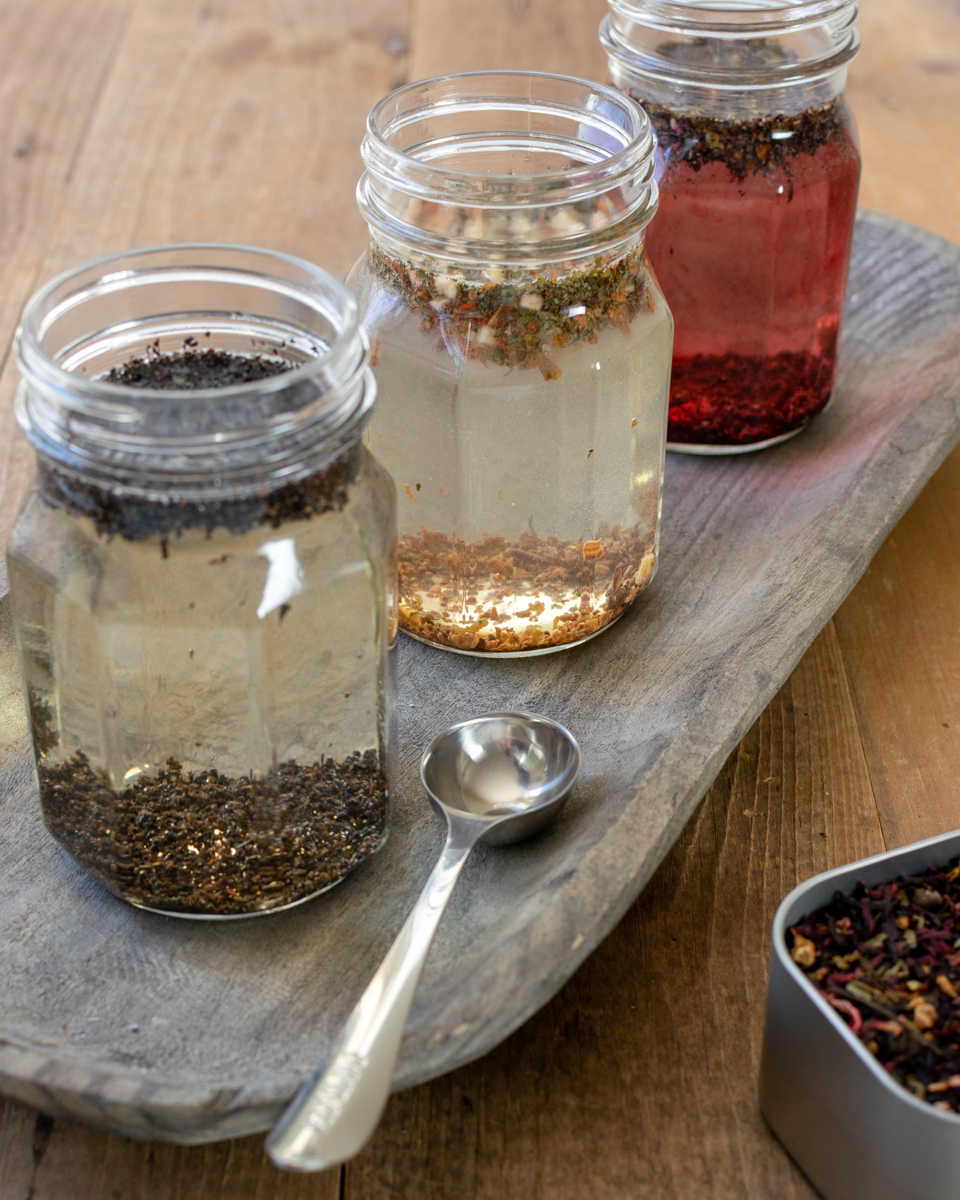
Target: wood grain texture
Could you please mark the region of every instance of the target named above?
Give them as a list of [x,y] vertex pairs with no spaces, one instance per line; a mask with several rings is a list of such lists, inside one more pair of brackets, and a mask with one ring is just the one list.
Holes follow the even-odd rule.
[[[629,914],[555,1000],[514,1036],[478,1063],[393,1098],[375,1142],[346,1171],[345,1200],[418,1200],[426,1195],[474,1200],[555,1200],[559,1198],[682,1200],[702,1196],[774,1200],[812,1200],[815,1194],[767,1131],[755,1107],[754,1080],[764,1007],[766,930],[778,899],[801,878],[883,848],[844,670],[830,624],[724,768],[686,831]],[[327,1200],[334,1175],[305,1181],[280,1176],[264,1163],[253,1185],[259,1138],[193,1149],[130,1142],[57,1122],[48,1143],[32,1112],[10,1105],[0,1143],[21,1149],[20,1159],[0,1165],[0,1195],[23,1196],[32,1176],[32,1143],[45,1146],[34,1200],[60,1200],[74,1162],[96,1182],[72,1185],[71,1200],[212,1199]]]
[[406,76],[407,0],[324,0],[323,4],[292,0],[139,0],[70,187],[69,202],[44,270],[50,274],[103,254],[141,245],[206,240],[255,244],[306,257],[343,276],[366,245],[367,233],[354,201],[355,184],[362,168],[358,150],[369,106]]
[[[885,211],[960,242],[960,153],[950,132],[951,116],[960,104],[960,8],[951,0],[861,0],[858,26],[862,36],[862,52],[850,70],[847,94],[858,121],[864,165],[860,199],[864,207]],[[495,0],[480,5],[464,0],[417,0],[410,77],[497,67],[549,70],[606,80],[608,68],[595,34],[608,8],[605,0]]]
[[890,536],[847,605],[837,614],[837,629],[853,685],[864,744],[873,767],[874,784],[887,842],[892,848],[960,826],[960,619],[960,452],[954,451],[915,505]]
[[0,278],[0,369],[5,365],[6,391],[0,385],[0,535],[5,541],[22,486],[30,468],[24,445],[17,432],[11,408],[13,371],[8,357],[12,339],[23,305],[38,285],[51,240],[64,214],[66,193],[84,150],[110,68],[134,5],[134,0],[45,0],[41,5],[28,0],[10,0],[0,6]]
[[[828,626],[725,767],[698,812],[637,903],[559,996],[512,1038],[479,1062],[393,1098],[375,1142],[346,1171],[346,1200],[418,1200],[425,1196],[471,1200],[634,1200],[688,1200],[692,1195],[757,1200],[812,1200],[815,1194],[770,1135],[755,1109],[754,1082],[763,1011],[766,930],[778,900],[798,879],[883,848],[853,710],[832,626]],[[260,1158],[259,1138],[193,1149],[138,1143],[46,1119],[9,1104],[0,1127],[0,1195],[21,1198],[35,1184],[34,1200],[221,1200],[333,1200],[337,1173],[306,1179],[282,1177]]]
[[960,7],[952,0],[861,0],[859,25],[863,51],[850,70],[848,96],[858,124],[864,161],[860,200],[866,207],[883,210],[960,242],[960,139],[950,132],[951,117],[960,104]]
[[[396,1083],[406,1085],[488,1049],[493,1033],[529,1015],[557,987],[554,973],[533,980],[546,961],[569,966],[602,937],[672,842],[719,766],[867,563],[894,522],[899,508],[889,489],[910,460],[934,450],[929,428],[900,426],[924,370],[951,429],[960,414],[953,373],[960,370],[960,310],[949,316],[952,284],[928,262],[916,271],[904,270],[909,253],[885,245],[882,222],[860,226],[836,402],[806,434],[774,454],[735,461],[671,459],[665,492],[662,572],[652,593],[609,634],[576,652],[532,663],[456,663],[423,648],[405,645],[401,660],[411,700],[401,697],[400,778],[414,788],[416,747],[464,711],[515,705],[554,716],[580,737],[585,757],[584,779],[555,832],[465,882],[424,974],[405,1040]],[[913,298],[895,305],[896,318],[888,324],[880,315],[897,279],[931,291],[932,306],[945,314],[928,322]],[[912,366],[882,360],[897,341]],[[853,479],[846,455],[874,464]],[[960,253],[939,243],[950,262],[960,263]],[[932,338],[914,360],[917,336]],[[871,533],[868,514],[886,510]],[[526,902],[544,907],[528,919]]]
[[308,906],[242,924],[182,923],[129,908],[100,890],[51,840],[40,823],[25,740],[2,765],[6,837],[0,849],[0,1075],[4,1090],[57,1116],[75,1116],[111,1131],[195,1143],[263,1129],[326,1050],[420,890],[443,836],[418,783],[420,750],[442,727],[477,711],[517,707],[554,716],[575,733],[585,754],[581,781],[554,827],[520,847],[480,850],[466,867],[422,975],[394,1082],[404,1088],[487,1052],[546,1002],[610,930],[652,874],[727,757],[866,566],[890,526],[960,434],[960,252],[935,238],[877,218],[860,222],[856,240],[849,312],[836,399],[803,436],[768,454],[723,460],[672,459],[665,489],[662,574],[633,610],[605,635],[572,652],[519,662],[466,660],[405,641],[400,645],[396,819],[388,847],[335,890]]
[[606,0],[498,0],[494,3],[477,4],[471,0],[416,0],[411,68],[411,79],[446,73],[497,68],[549,71],[605,80],[607,76],[606,60],[597,36],[599,24],[608,9]]
[[296,1176],[279,1172],[266,1158],[260,1137],[191,1148],[131,1141],[106,1135],[66,1122],[56,1122],[29,1109],[9,1103],[0,1108],[0,1195],[5,1200],[340,1200],[340,1170],[312,1176]]
[[558,996],[507,1042],[471,1066],[393,1098],[371,1147],[346,1168],[346,1200],[416,1200],[425,1195],[483,1200],[555,1200],[560,1197],[618,1200],[635,1197],[681,1200],[704,1196],[759,1200],[812,1200],[815,1194],[770,1135],[756,1107],[755,1082],[765,1002],[767,933],[778,899],[808,875],[884,848],[844,669],[833,628],[829,624],[725,767],[656,875],[616,929]]

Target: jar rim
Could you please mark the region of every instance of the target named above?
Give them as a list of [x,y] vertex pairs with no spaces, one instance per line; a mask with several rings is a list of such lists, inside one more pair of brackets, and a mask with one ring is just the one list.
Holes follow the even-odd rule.
[[617,14],[634,21],[680,32],[708,32],[717,36],[739,36],[797,32],[849,13],[856,19],[859,0],[726,0],[722,3],[711,0],[607,0]]
[[[153,403],[181,403],[188,397],[199,402],[216,398],[223,400],[257,391],[280,391],[293,382],[330,371],[347,353],[361,331],[357,300],[344,283],[322,267],[300,257],[265,248],[236,243],[188,242],[151,245],[106,255],[62,272],[37,289],[25,305],[14,343],[18,364],[26,377],[35,376],[63,391],[121,408],[137,389],[100,379],[90,379],[66,369],[43,349],[40,338],[66,302],[81,303],[84,294],[67,296],[59,306],[49,304],[58,292],[96,271],[103,271],[95,284],[118,284],[138,273],[133,269],[108,274],[109,266],[164,255],[204,253],[250,255],[267,262],[284,263],[321,283],[336,299],[343,321],[331,344],[324,351],[283,373],[266,379],[233,384],[224,387],[184,389],[168,388],[150,394]],[[192,265],[203,270],[206,264],[199,262]],[[220,270],[238,270],[230,267],[216,267]]]
[[[408,241],[454,261],[486,256],[500,260],[571,258],[605,240],[622,240],[628,231],[643,227],[654,213],[658,196],[653,178],[656,140],[648,117],[633,99],[612,86],[574,76],[527,70],[488,70],[442,75],[406,84],[385,95],[370,111],[361,153],[366,169],[358,186],[358,205],[371,228],[398,242]],[[515,236],[441,232],[419,224],[411,213],[422,203],[450,211],[522,219],[602,198],[616,196],[616,203],[587,230],[573,222],[556,221],[527,245]],[[465,169],[462,159],[476,152],[514,155],[522,163],[541,153],[555,165],[515,171]],[[563,166],[563,158],[581,160]]]
[[[109,255],[62,273],[38,290],[27,304],[13,347],[23,379],[17,398],[17,421],[39,454],[71,473],[136,490],[227,488],[236,492],[307,473],[359,435],[370,416],[377,389],[369,368],[369,344],[360,324],[357,300],[342,281],[310,261],[277,251],[227,243],[199,242],[146,247]],[[289,368],[259,379],[219,387],[152,389],[111,382],[62,365],[107,360],[155,338],[178,340],[205,327],[216,328],[225,340],[285,358]],[[181,346],[192,349],[198,342],[193,336]]]
[[[600,23],[599,38],[618,84],[624,71],[661,84],[703,87],[728,93],[773,92],[837,77],[859,52],[860,38],[856,28],[858,0],[714,0],[608,0],[611,10]],[[782,39],[790,49],[787,53],[747,65],[740,54],[723,55],[723,45],[754,45],[758,51]],[[643,33],[673,35],[677,42],[654,45]],[[709,56],[690,51],[701,45],[713,50]],[[671,48],[686,52],[670,53]]]
[[[561,186],[576,187],[579,183],[597,184],[599,167],[602,178],[612,177],[643,155],[652,139],[649,123],[641,107],[612,86],[570,75],[524,70],[485,70],[441,75],[406,83],[381,98],[369,112],[361,153],[367,168],[382,172],[392,169],[411,186],[421,182],[431,190],[463,201],[465,185],[475,203],[502,204],[521,197],[530,205],[560,190]],[[479,173],[447,167],[441,170],[425,167],[423,159],[390,145],[389,134],[403,128],[428,108],[442,107],[435,102],[400,112],[391,120],[383,121],[384,114],[408,96],[422,95],[426,88],[449,84],[459,86],[487,79],[492,82],[528,79],[533,84],[558,84],[591,89],[631,121],[631,135],[619,150],[591,165],[529,175]],[[491,95],[474,98],[464,97],[458,102],[447,100],[441,106],[449,113],[479,104],[537,105],[538,97],[509,97]],[[603,122],[611,135],[616,136],[617,124],[608,120]],[[507,199],[498,199],[489,190],[494,184]],[[482,181],[485,194],[476,193],[476,181]],[[595,110],[588,115],[600,121],[603,114]],[[539,106],[552,105],[546,98],[539,98]],[[532,181],[540,182],[542,190],[529,186]],[[569,112],[575,111],[572,105],[565,105]]]

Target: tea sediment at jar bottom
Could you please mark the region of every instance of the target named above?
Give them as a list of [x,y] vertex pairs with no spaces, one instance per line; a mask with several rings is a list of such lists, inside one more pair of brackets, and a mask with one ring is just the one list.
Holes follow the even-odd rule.
[[481,72],[451,80],[423,80],[387,96],[371,113],[363,151],[367,169],[357,193],[371,232],[371,247],[350,274],[372,344],[380,398],[369,431],[370,445],[399,484],[399,621],[406,633],[439,647],[477,655],[537,654],[572,646],[610,626],[649,583],[656,569],[672,319],[643,254],[643,231],[656,206],[652,131],[640,107],[611,88],[571,78],[521,73]]
[[[87,477],[41,452],[37,485],[26,498],[8,547],[12,599],[30,715],[44,820],[62,846],[103,885],[134,904],[184,916],[228,917],[287,907],[330,887],[381,846],[387,831],[390,688],[387,656],[395,529],[393,485],[358,439],[373,397],[359,375],[357,400],[326,455],[314,429],[298,430],[295,461],[318,464],[258,488],[181,492],[164,475],[163,450],[149,437],[142,449],[162,476],[152,491]],[[319,391],[296,367],[281,331],[264,354],[271,330],[263,320],[255,343],[200,353],[178,349],[173,335],[87,383],[138,381],[114,392],[150,419],[186,422],[195,452],[203,443],[189,422],[246,429],[254,412],[289,412],[288,431]],[[264,378],[273,391],[241,386]]]
[[[451,282],[393,261],[391,285],[405,307],[376,345],[382,388],[370,445],[400,485],[400,623],[408,633],[454,649],[494,653],[551,649],[589,638],[618,617],[653,577],[658,545],[663,416],[671,337],[671,319],[638,253],[600,270],[614,275],[613,302],[599,300],[588,276],[489,288],[458,284],[464,298],[433,307],[437,287],[451,291]],[[483,306],[497,323],[457,316],[461,305]],[[461,356],[456,376],[449,367],[451,347]],[[481,329],[494,333],[478,343]]]

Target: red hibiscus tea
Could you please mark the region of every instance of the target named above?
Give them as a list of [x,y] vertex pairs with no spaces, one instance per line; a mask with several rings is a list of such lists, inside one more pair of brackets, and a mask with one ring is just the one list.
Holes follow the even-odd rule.
[[[860,170],[855,128],[841,91],[847,63],[859,47],[847,3],[796,4],[777,9],[696,9],[654,0],[634,0],[617,6],[601,31],[614,79],[646,107],[658,135],[660,208],[648,234],[647,250],[676,321],[667,446],[701,454],[759,449],[797,433],[828,401],[833,389]],[[812,18],[807,9],[817,9],[824,28],[795,29]],[[677,8],[668,30],[663,13]]]
[[664,155],[660,211],[648,234],[648,252],[676,320],[668,437],[671,443],[744,447],[782,437],[801,427],[828,402],[834,383],[839,333],[855,212],[860,163],[853,126],[842,98],[827,107],[791,117],[765,118],[747,124],[685,117],[654,107],[651,111]]

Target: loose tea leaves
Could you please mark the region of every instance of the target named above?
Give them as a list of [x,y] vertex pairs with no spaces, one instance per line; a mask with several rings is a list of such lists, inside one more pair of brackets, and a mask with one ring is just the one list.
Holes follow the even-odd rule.
[[611,326],[627,333],[638,312],[651,310],[656,306],[653,288],[641,252],[635,250],[614,261],[598,257],[589,270],[539,276],[526,282],[505,280],[481,283],[458,276],[437,274],[388,256],[374,245],[370,250],[373,271],[388,288],[402,295],[407,306],[422,318],[423,331],[440,330],[445,343],[463,357],[519,369],[539,369],[545,381],[559,378],[562,370],[550,356],[555,351],[582,341],[595,342],[601,330]]
[[158,538],[163,551],[168,538],[199,527],[209,536],[217,528],[238,535],[262,523],[276,529],[287,521],[307,520],[335,509],[341,512],[347,501],[349,485],[354,482],[365,452],[360,442],[353,443],[320,471],[255,496],[233,499],[197,501],[174,500],[160,501],[99,487],[42,461],[38,468],[38,487],[45,501],[52,506],[91,520],[98,534],[138,541]]
[[792,160],[802,154],[812,155],[831,142],[844,142],[848,136],[843,100],[839,97],[826,107],[808,109],[793,115],[777,114],[746,121],[723,120],[712,116],[678,113],[662,106],[651,104],[634,91],[633,98],[643,104],[653,124],[668,167],[681,163],[696,172],[708,163],[721,163],[727,167],[737,182],[743,182],[748,175],[783,168],[789,177]]
[[916,1096],[946,1111],[960,1112],[960,858],[949,864],[874,887],[859,884],[850,896],[836,895],[830,904],[805,917],[791,929],[787,941],[793,959],[886,1070]]
[[[261,523],[275,528],[291,520],[306,520],[346,505],[348,486],[354,481],[365,451],[357,441],[332,460],[323,470],[258,494],[193,501],[173,498],[158,500],[112,487],[101,487],[41,458],[38,471],[39,490],[48,504],[92,521],[98,534],[117,535],[132,540],[165,539],[199,527],[209,535],[219,527],[231,533],[242,533]],[[292,369],[293,364],[279,359],[244,355],[212,348],[163,354],[151,346],[144,355],[135,357],[104,375],[103,380],[132,388],[158,390],[189,390],[227,387],[277,376]],[[151,481],[143,478],[138,484],[148,488]],[[166,540],[160,540],[161,550],[166,551]]]
[[211,347],[202,350],[186,349],[176,353],[161,353],[155,350],[112,369],[101,377],[103,381],[124,386],[157,390],[190,390],[226,387],[266,379],[292,370],[292,364],[282,359],[237,354]]
[[267,779],[229,778],[213,770],[189,774],[172,757],[155,776],[142,776],[121,791],[113,791],[104,773],[93,769],[82,751],[60,764],[38,763],[42,812],[48,829],[78,863],[112,891],[133,903],[172,912],[219,916],[252,912],[290,905],[333,884],[378,848],[384,837],[387,819],[387,782],[373,750],[338,762],[327,758],[308,766],[288,761]]
[[[659,180],[661,203],[646,246],[676,322],[667,441],[675,445],[744,447],[795,433],[827,404],[833,387],[859,175],[859,156],[849,112],[841,95],[827,106],[739,121],[647,105],[665,161]],[[710,213],[710,237],[703,237],[706,212]]]
[[651,579],[655,563],[652,537],[618,527],[600,529],[598,538],[576,543],[524,532],[516,542],[489,535],[472,544],[423,527],[418,534],[404,536],[400,542],[400,627],[417,637],[456,649],[492,653],[520,652],[568,645],[593,635],[619,617]]
[[674,358],[669,409],[669,440],[674,443],[739,445],[753,443],[780,436],[801,427],[826,405],[832,391],[836,366],[836,350],[831,346],[822,355],[782,352],[764,357],[735,354]]

